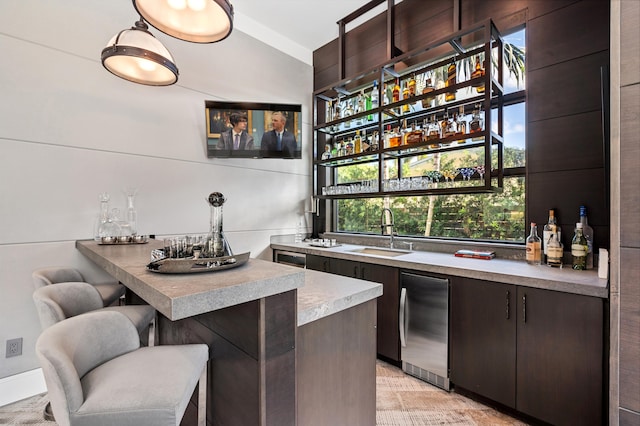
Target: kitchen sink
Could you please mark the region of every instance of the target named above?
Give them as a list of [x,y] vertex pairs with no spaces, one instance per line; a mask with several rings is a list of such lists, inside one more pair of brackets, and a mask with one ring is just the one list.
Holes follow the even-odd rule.
[[389,257],[395,257],[411,253],[410,251],[399,250],[393,249],[380,248],[366,247],[367,248],[362,248],[350,250],[350,252],[356,253],[373,255]]

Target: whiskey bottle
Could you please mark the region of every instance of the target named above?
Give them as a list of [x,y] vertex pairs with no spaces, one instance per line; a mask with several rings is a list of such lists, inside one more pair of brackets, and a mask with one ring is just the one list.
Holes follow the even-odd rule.
[[401,88],[399,83],[399,79],[396,79],[395,85],[393,86],[392,97],[392,102],[399,102],[400,98]]
[[387,125],[383,135],[383,147],[385,148],[389,148],[391,145],[391,125]]
[[[469,126],[470,133],[478,133],[483,131],[484,125],[483,120],[481,114],[481,110],[479,105],[477,105],[473,112],[471,120]],[[480,141],[484,138],[480,137],[475,137],[471,139],[474,141]]]
[[541,265],[541,240],[537,233],[537,224],[532,221],[530,234],[526,241],[526,260],[528,264],[535,265]]
[[586,270],[586,262],[588,250],[588,246],[587,241],[583,234],[583,226],[581,222],[576,223],[575,233],[571,244],[572,266],[573,270]]
[[433,142],[428,147],[432,149],[435,149],[440,147],[439,141],[441,137],[441,132],[440,127],[436,119],[435,115],[432,115],[429,124],[428,136],[428,140]]
[[593,235],[594,237],[593,229],[588,223],[586,208],[585,206],[580,206],[580,221],[582,225],[583,230],[583,234],[587,241],[588,247],[588,252],[586,262],[586,268],[591,270],[594,266],[593,255]]
[[[430,77],[425,76],[426,80],[425,81],[425,85],[422,91],[422,94],[432,93],[435,89],[433,85],[432,86],[432,81]],[[434,97],[429,97],[429,96],[422,99],[422,108],[429,108],[433,106],[434,101]]]
[[[379,106],[379,100],[378,85],[377,80],[375,80],[373,86],[370,96],[368,99],[369,101],[368,110],[373,110],[378,108]],[[368,120],[369,121],[373,121],[373,115],[371,114],[367,116]]]
[[563,259],[563,247],[556,233],[552,233],[549,239],[547,246],[547,265],[554,267],[562,267]]
[[[471,75],[471,78],[474,79],[484,77],[485,71],[481,63],[481,59],[479,55],[476,59],[475,69]],[[471,85],[476,89],[477,93],[481,94],[485,92],[485,87],[484,78],[480,81],[476,82]]]
[[554,211],[552,208],[549,212],[548,222],[544,225],[543,232],[543,254],[548,257],[548,245],[551,238],[551,235],[556,233],[557,228],[557,224]]
[[[403,82],[402,93],[402,99],[406,101],[407,100],[409,99],[410,95],[408,84]],[[410,112],[410,104],[406,102],[405,102],[402,107],[402,113],[406,113]],[[414,83],[414,89],[415,87],[415,81]]]
[[389,142],[390,147],[396,147],[400,146],[401,140],[401,136],[400,129],[401,128],[397,127],[391,132],[389,139],[390,143]]
[[415,121],[412,123],[411,130],[407,133],[406,140],[406,144],[416,144],[421,142],[422,140],[422,131],[417,128],[417,124]]
[[410,78],[408,82],[408,96],[410,97],[414,97],[416,94],[416,84],[415,73],[413,73]]
[[[452,57],[452,61],[447,68],[447,78],[445,83],[445,87],[451,87],[456,85],[457,66],[455,61]],[[445,93],[445,102],[450,102],[456,100],[456,93],[455,89]]]

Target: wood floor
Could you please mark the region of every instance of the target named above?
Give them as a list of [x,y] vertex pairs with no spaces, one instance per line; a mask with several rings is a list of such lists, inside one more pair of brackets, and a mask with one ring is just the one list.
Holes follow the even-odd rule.
[[[412,426],[435,425],[472,425],[487,426],[510,425],[527,425],[524,423],[454,392],[448,392],[405,374],[401,370],[381,361],[377,361],[377,405],[376,420],[377,426]],[[45,394],[32,397],[0,408],[0,425],[55,426],[54,422],[43,421],[42,412],[48,400]],[[348,425],[352,426],[371,426],[369,425]]]

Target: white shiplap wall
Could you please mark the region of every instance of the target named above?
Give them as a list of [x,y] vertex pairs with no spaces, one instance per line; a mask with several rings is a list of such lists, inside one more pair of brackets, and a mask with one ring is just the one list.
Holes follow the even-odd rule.
[[[33,349],[41,328],[31,298],[31,270],[43,266],[69,264],[81,268],[91,279],[102,280],[109,278],[75,251],[74,240],[91,238],[99,205],[97,195],[104,191],[111,193],[112,207],[125,208],[124,187],[139,187],[137,202],[140,232],[161,235],[206,232],[210,216],[205,197],[212,191],[222,191],[228,198],[224,211],[224,230],[235,252],[251,251],[252,257],[270,259],[269,236],[276,234],[292,234],[311,192],[311,117],[312,67],[237,30],[225,41],[209,45],[192,44],[172,39],[151,28],[152,33],[171,51],[181,72],[178,84],[165,88],[148,87],[126,82],[106,72],[100,63],[100,52],[110,38],[120,30],[131,26],[137,17],[130,1],[84,1],[44,2],[33,0],[3,0],[0,4],[0,230],[0,380],[39,367]],[[303,160],[206,159],[204,103],[205,99],[303,104]],[[23,356],[5,359],[5,340],[23,336]]]

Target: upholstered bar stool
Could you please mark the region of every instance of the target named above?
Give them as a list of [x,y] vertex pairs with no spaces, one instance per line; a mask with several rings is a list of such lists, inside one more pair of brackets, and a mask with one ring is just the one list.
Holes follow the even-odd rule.
[[96,425],[143,426],[179,425],[192,395],[198,384],[198,426],[204,426],[206,422],[206,404],[208,347],[204,344],[166,345],[141,348],[135,326],[119,311],[99,310],[70,318],[53,325],[43,331],[36,344],[36,354],[43,370],[49,397],[56,421],[61,426],[92,426]]
[[140,335],[145,329],[149,328],[148,346],[154,346],[156,310],[150,305],[135,305],[103,307],[101,296],[94,286],[85,282],[65,282],[38,288],[34,291],[33,298],[43,330],[65,319],[96,310],[109,311],[116,311],[125,315],[132,323]]
[[[64,282],[86,282],[80,271],[74,268],[64,267],[49,267],[37,269],[32,273],[32,277],[35,288],[39,288],[48,285]],[[109,306],[122,297],[125,293],[125,288],[122,284],[116,283],[105,283],[91,284],[98,290],[103,302],[103,306]]]

